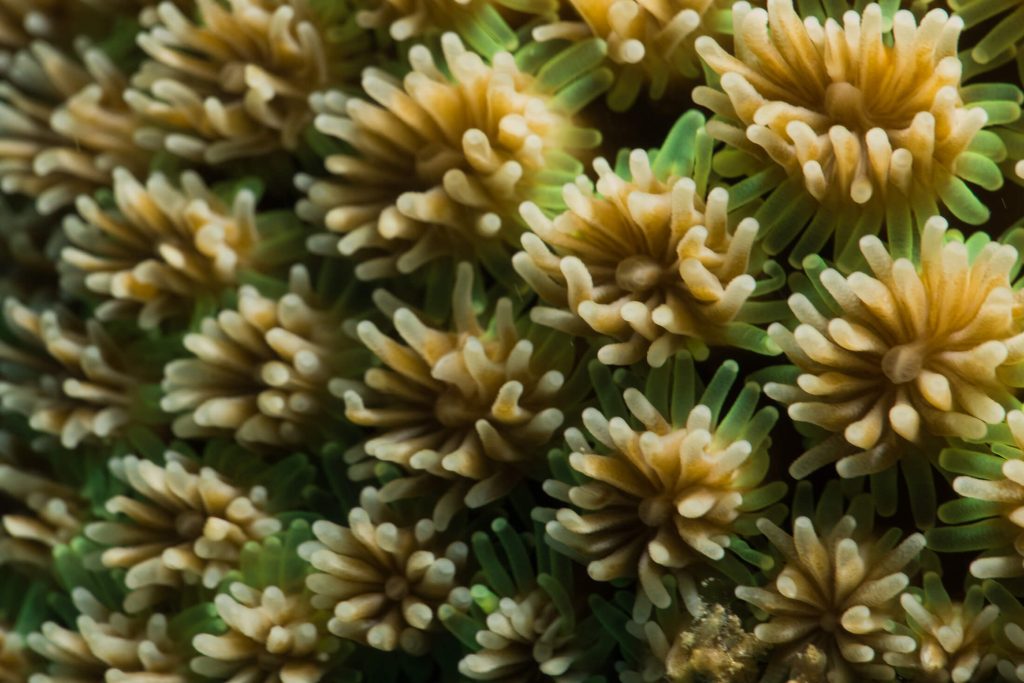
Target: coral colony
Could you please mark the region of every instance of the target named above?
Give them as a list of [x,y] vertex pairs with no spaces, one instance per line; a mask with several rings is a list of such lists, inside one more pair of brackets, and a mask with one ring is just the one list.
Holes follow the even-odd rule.
[[0,683],[864,683],[1024,683],[1024,0],[26,0],[0,0]]

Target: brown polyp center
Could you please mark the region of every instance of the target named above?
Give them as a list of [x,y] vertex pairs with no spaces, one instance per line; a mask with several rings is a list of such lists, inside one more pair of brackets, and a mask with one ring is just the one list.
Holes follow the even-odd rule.
[[407,579],[402,576],[392,576],[387,579],[384,587],[384,591],[387,597],[393,601],[399,601],[405,598],[409,591],[409,585]]
[[178,514],[175,519],[175,529],[181,538],[196,538],[202,535],[202,532],[205,521],[205,516],[194,510],[187,510]]
[[615,274],[616,284],[621,288],[629,292],[638,293],[650,290],[660,282],[664,272],[661,264],[651,257],[643,255],[629,257],[621,261],[616,268]]
[[925,350],[920,343],[913,343],[895,346],[889,349],[883,357],[882,362],[882,370],[893,384],[902,384],[915,380],[921,372],[925,358]]
[[439,423],[445,427],[452,428],[460,428],[472,425],[479,419],[485,415],[492,401],[482,397],[468,397],[464,395],[456,388],[452,388],[438,396],[435,406],[435,415]]
[[899,111],[893,112],[877,111],[871,105],[863,90],[855,85],[847,82],[835,82],[827,87],[824,100],[824,112],[835,124],[843,126],[853,132],[863,134],[875,127],[890,129],[904,128],[910,125],[912,118],[908,119],[904,113]]
[[664,497],[658,497],[645,499],[639,504],[638,515],[642,522],[648,526],[653,527],[658,527],[668,521],[674,509],[672,501]]
[[835,614],[831,611],[826,611],[820,616],[819,625],[822,630],[829,633],[832,633],[836,631],[839,625],[838,619],[837,619]]

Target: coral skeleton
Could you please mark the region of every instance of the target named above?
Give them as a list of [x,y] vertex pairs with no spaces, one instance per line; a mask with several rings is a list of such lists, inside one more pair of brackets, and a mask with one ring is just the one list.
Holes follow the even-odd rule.
[[[630,621],[625,626],[629,633],[644,645],[644,657],[635,669],[624,670],[621,676],[622,683],[653,683],[657,681],[705,680],[714,683],[743,683],[755,680],[758,658],[763,655],[764,646],[753,634],[745,630],[740,619],[720,604],[704,606],[696,617],[674,603],[670,609],[657,609],[643,596],[638,596]],[[671,594],[674,588],[669,584],[665,589]]]

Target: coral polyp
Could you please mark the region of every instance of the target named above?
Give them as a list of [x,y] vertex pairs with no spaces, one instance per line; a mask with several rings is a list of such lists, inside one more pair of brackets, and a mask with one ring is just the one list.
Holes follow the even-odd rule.
[[54,23],[51,17],[58,3],[54,1],[44,0],[35,3],[22,0],[6,0],[0,4],[0,43],[6,48],[14,48],[23,47],[33,38],[40,38],[52,33],[54,27]]
[[1024,490],[1024,476],[1020,464],[1024,442],[1024,413],[1016,409],[1007,415],[1004,428],[993,430],[990,442],[979,444],[958,444],[942,451],[939,461],[945,470],[957,475],[953,480],[953,488],[961,498],[946,503],[939,511],[941,521],[958,525],[929,531],[931,543],[938,550],[951,551],[974,549],[987,551],[970,564],[970,573],[980,579],[1024,576],[1024,539],[1020,509]]
[[766,588],[741,586],[736,589],[736,596],[762,609],[770,618],[754,629],[755,637],[769,644],[780,645],[779,656],[792,657],[814,645],[827,657],[826,680],[842,683],[868,679],[893,679],[893,665],[899,656],[911,653],[917,648],[917,640],[907,632],[901,632],[897,616],[900,606],[900,597],[910,581],[905,568],[925,546],[924,535],[916,534],[901,541],[899,530],[893,530],[875,539],[870,537],[870,529],[859,529],[856,515],[846,515],[827,527],[805,516],[794,519],[792,536],[764,518],[757,524],[781,556],[779,570]]
[[[769,0],[767,11],[740,3],[733,13],[736,53],[731,55],[709,37],[697,40],[697,50],[721,81],[717,87],[699,86],[693,97],[720,116],[709,125],[709,133],[759,165],[774,165],[794,181],[777,187],[792,202],[791,189],[800,185],[820,206],[797,247],[800,253],[814,253],[830,236],[829,212],[859,215],[880,206],[874,229],[883,215],[893,240],[910,232],[911,215],[932,215],[940,204],[969,224],[986,222],[990,212],[967,183],[989,190],[998,189],[1004,180],[997,164],[1006,156],[1000,141],[984,129],[998,122],[985,108],[964,100],[961,65],[955,54],[963,21],[935,8],[918,23],[909,11],[897,11],[888,30],[879,4],[869,4],[862,13],[846,12],[841,25],[836,19],[801,21],[791,0]],[[785,235],[770,243],[773,249],[796,236],[793,230],[780,226]],[[732,168],[748,168],[753,163],[730,158]],[[1019,117],[1019,109],[1010,108],[1012,118]]]
[[942,681],[979,681],[990,675],[995,667],[998,658],[992,651],[996,646],[991,632],[1001,610],[995,605],[987,604],[981,586],[973,585],[967,590],[964,602],[953,602],[943,586],[941,578],[936,573],[927,573],[924,578],[921,593],[907,591],[901,595],[901,603],[908,616],[908,622],[919,641],[918,652],[903,659],[899,665],[922,670],[925,676]]
[[303,581],[307,566],[298,561],[297,550],[302,541],[309,538],[309,525],[296,521],[282,537],[269,537],[262,546],[252,541],[244,548],[238,572],[224,583],[226,589],[214,596],[212,607],[221,624],[222,633],[198,633],[192,640],[193,649],[200,654],[191,660],[191,670],[207,678],[249,680],[265,683],[284,681],[315,683],[340,664],[348,652],[338,641],[328,638],[323,613],[313,607]]
[[187,584],[201,583],[208,588],[216,587],[229,571],[237,567],[242,548],[248,541],[260,541],[280,531],[282,524],[267,513],[267,490],[260,486],[246,491],[234,486],[210,467],[199,468],[195,462],[177,453],[167,452],[164,466],[132,456],[110,461],[113,473],[130,487],[132,496],[115,496],[106,503],[107,512],[124,520],[94,522],[85,529],[86,536],[107,548],[100,557],[104,566],[126,568],[125,584],[132,591],[125,597],[125,605],[134,612],[165,599],[168,594]]
[[40,632],[28,636],[28,644],[35,654],[44,660],[51,675],[37,674],[40,681],[55,682],[72,675],[79,680],[94,680],[129,681],[135,678],[155,677],[177,683],[187,680],[187,663],[184,653],[170,638],[166,616],[158,613],[148,616],[132,617],[112,611],[86,589],[79,588],[72,591],[72,598],[80,614],[75,623],[77,631],[65,629],[55,622],[43,623]]
[[1024,117],[1024,13],[1010,0],[0,0],[0,683],[1024,683]]
[[312,605],[334,613],[327,627],[339,637],[354,640],[384,651],[402,650],[415,655],[426,654],[430,645],[429,632],[439,630],[435,614],[440,605],[469,603],[468,588],[458,585],[469,553],[466,544],[460,541],[445,543],[432,522],[421,518],[412,526],[402,524],[401,518],[381,502],[377,491],[369,487],[363,490],[359,507],[350,510],[347,528],[321,519],[312,526],[316,540],[303,545],[298,552],[320,572],[308,576],[307,584],[313,593]]
[[4,83],[0,91],[4,114],[0,127],[0,147],[5,161],[0,168],[0,187],[5,193],[32,196],[40,213],[51,214],[73,203],[78,196],[88,194],[110,183],[115,167],[146,170],[151,154],[133,145],[132,137],[139,123],[124,100],[126,78],[104,51],[82,43],[80,60],[47,42],[37,41],[7,58]]
[[217,316],[204,319],[198,332],[187,334],[183,344],[196,357],[174,360],[164,368],[162,410],[181,414],[172,425],[177,436],[232,434],[242,443],[278,446],[298,442],[302,440],[302,424],[313,424],[321,417],[339,409],[327,389],[331,380],[347,374],[346,360],[352,357],[356,342],[347,340],[339,310],[321,307],[309,274],[302,266],[295,266],[290,273],[287,292],[278,298],[264,297],[254,285],[239,289],[237,310],[222,310]]
[[983,438],[989,425],[1001,422],[1014,393],[1013,367],[1020,362],[1024,328],[1019,301],[1012,278],[1019,257],[1016,250],[977,233],[967,243],[947,238],[945,220],[935,217],[926,223],[921,237],[920,258],[913,260],[891,253],[877,237],[864,237],[859,244],[872,275],[858,271],[846,277],[816,261],[809,262],[809,276],[815,279],[812,289],[821,292],[819,306],[801,292],[791,296],[790,305],[801,324],[793,331],[778,323],[769,330],[774,340],[801,370],[794,386],[770,384],[765,389],[773,397],[788,404],[792,419],[815,424],[837,435],[806,452],[789,469],[798,478],[834,461],[840,476],[851,477],[876,473],[892,466],[908,448],[929,437]]
[[0,662],[3,666],[2,683],[20,683],[24,678],[23,674],[29,670],[29,665],[25,647],[19,635],[4,628],[0,633]]
[[595,194],[580,181],[562,190],[568,210],[551,221],[535,203],[525,203],[520,210],[532,230],[521,237],[524,250],[512,260],[518,272],[551,307],[534,307],[533,320],[579,336],[595,332],[621,341],[601,347],[597,355],[605,364],[628,365],[643,359],[656,368],[682,348],[703,357],[709,344],[745,347],[767,354],[777,352],[762,331],[750,324],[772,309],[745,307],[751,296],[782,284],[754,278],[766,265],[752,263],[753,246],[759,228],[756,220],[747,217],[731,227],[728,191],[720,187],[707,190],[710,147],[699,115],[687,116],[679,122],[663,148],[652,159],[641,149],[629,153],[628,181],[615,172],[604,158],[594,162],[598,177]]
[[606,97],[612,109],[627,110],[645,90],[652,99],[661,99],[700,76],[700,61],[694,44],[700,36],[726,37],[731,25],[731,3],[727,0],[673,0],[661,3],[646,3],[633,0],[572,0],[571,5],[580,20],[558,20],[534,29],[533,36],[540,41],[559,39],[580,40],[594,35],[608,44],[608,60],[614,66],[616,81]]
[[302,131],[312,117],[305,98],[329,82],[330,55],[307,2],[236,0],[226,5],[213,0],[196,0],[198,20],[193,20],[172,2],[161,2],[156,8],[156,23],[138,36],[139,45],[149,57],[133,79],[127,101],[145,123],[135,136],[141,147],[166,150],[182,157],[212,164],[296,147]]
[[448,628],[462,640],[473,644],[473,651],[459,661],[458,670],[467,680],[480,681],[501,680],[518,683],[547,679],[563,683],[583,679],[603,665],[611,650],[611,638],[598,629],[594,619],[572,594],[573,581],[564,557],[546,555],[540,545],[535,558],[531,558],[528,544],[537,540],[518,536],[505,519],[499,518],[490,525],[501,547],[500,553],[486,533],[477,531],[472,540],[481,562],[481,581],[472,587],[473,608],[467,616],[448,606],[442,616]]
[[385,31],[393,40],[422,39],[448,32],[458,32],[474,50],[485,56],[516,48],[520,42],[516,30],[537,17],[545,17],[558,12],[558,4],[551,0],[372,0],[356,13],[356,22],[363,28]]
[[90,320],[84,326],[64,311],[56,310],[35,311],[13,299],[6,299],[3,307],[4,321],[9,342],[0,337],[0,360],[10,366],[0,380],[0,404],[7,411],[26,416],[33,429],[60,437],[61,445],[72,449],[88,438],[105,438],[117,433],[134,421],[140,407],[134,401],[141,397],[142,383],[148,378],[135,376],[129,369],[129,357],[97,320]]
[[355,424],[375,429],[375,434],[361,446],[367,455],[377,460],[398,465],[405,475],[387,483],[381,492],[385,500],[430,495],[436,497],[433,519],[442,530],[463,507],[478,508],[503,498],[524,478],[543,469],[543,455],[536,449],[549,442],[563,420],[565,373],[555,368],[546,368],[536,356],[534,343],[517,332],[510,300],[499,300],[486,329],[473,311],[471,266],[460,264],[453,292],[451,330],[430,328],[410,308],[401,307],[393,312],[393,324],[405,345],[384,334],[368,320],[359,325],[359,336],[385,366],[367,370],[363,386],[345,389],[346,417]]
[[42,472],[35,472],[14,462],[0,464],[0,492],[21,504],[2,518],[3,531],[0,535],[0,562],[48,568],[53,549],[70,541],[82,531],[85,503],[71,486],[54,481]]
[[553,540],[586,558],[589,576],[602,582],[636,575],[645,596],[657,607],[666,607],[670,599],[660,580],[665,575],[675,576],[688,607],[696,613],[699,601],[692,566],[713,563],[724,570],[726,552],[751,511],[761,513],[785,493],[785,484],[762,485],[768,453],[765,438],[777,415],[771,407],[754,412],[760,388],[753,384],[745,387],[730,410],[722,412],[722,405],[737,368],[726,364],[689,411],[684,407],[695,398],[681,393],[673,396],[672,423],[636,389],[627,389],[622,398],[638,428],[622,417],[607,418],[594,408],[583,411],[583,425],[597,443],[595,448],[579,430],[567,430],[566,438],[571,450],[567,459],[577,485],[551,480],[545,486],[550,495],[572,506],[558,509],[545,528]]
[[[550,190],[573,179],[581,167],[575,156],[599,144],[600,134],[577,123],[571,114],[589,100],[588,87],[601,87],[600,73],[586,73],[600,54],[566,54],[561,57],[561,73],[536,75],[520,69],[513,54],[501,51],[488,61],[468,50],[454,33],[442,36],[444,60],[438,64],[425,46],[414,46],[409,54],[412,71],[401,80],[373,67],[363,72],[362,85],[370,100],[332,91],[320,99],[316,128],[325,135],[347,142],[358,154],[331,154],[325,164],[338,180],[298,177],[309,198],[298,206],[300,214],[314,222],[322,221],[330,233],[312,244],[313,250],[355,255],[361,262],[355,273],[365,280],[411,272],[432,260],[493,249],[493,241],[512,241],[521,231],[517,212],[520,202],[534,199],[546,206],[559,203]],[[570,89],[566,87],[572,77],[583,78]]]
[[255,223],[255,197],[251,191],[239,190],[230,208],[217,198],[196,174],[182,174],[180,191],[162,174],[153,174],[144,186],[123,167],[113,172],[113,186],[118,212],[105,212],[92,198],[82,197],[78,202],[79,217],[69,217],[63,226],[72,245],[61,252],[69,287],[109,297],[96,313],[105,320],[136,308],[140,327],[152,328],[167,318],[189,313],[194,300],[239,283],[239,272],[249,266],[254,257],[252,252],[259,239]]
[[1020,44],[1024,38],[1024,30],[1020,29],[1019,20],[1024,17],[1024,6],[1017,0],[1011,0],[1000,2],[986,2],[982,0],[950,0],[950,6],[968,29],[987,25],[984,35],[970,49],[969,54],[974,63],[988,69],[996,67],[1015,55]]

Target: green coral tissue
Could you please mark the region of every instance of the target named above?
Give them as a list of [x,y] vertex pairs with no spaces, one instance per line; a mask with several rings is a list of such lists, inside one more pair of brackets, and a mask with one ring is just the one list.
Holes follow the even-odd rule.
[[65,0],[0,0],[0,683],[1024,683],[1024,0]]

